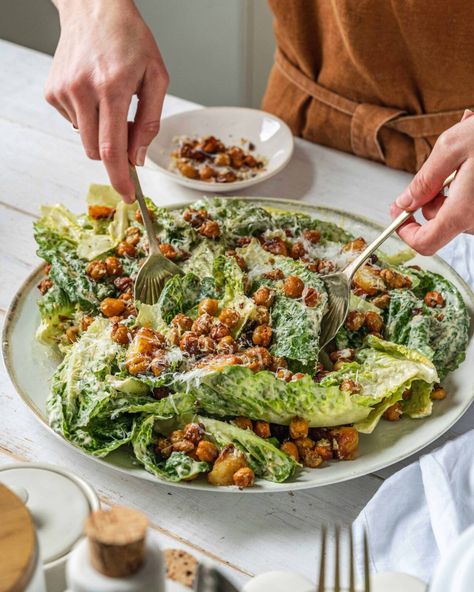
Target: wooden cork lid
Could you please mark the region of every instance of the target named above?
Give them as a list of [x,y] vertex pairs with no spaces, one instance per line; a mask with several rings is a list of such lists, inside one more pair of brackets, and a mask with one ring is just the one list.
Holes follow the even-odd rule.
[[127,577],[137,572],[143,564],[144,558],[146,533],[149,523],[148,518],[141,512],[123,506],[115,506],[107,510],[99,510],[92,513],[87,519],[85,525],[85,532],[89,541],[90,557],[93,567],[99,572],[110,577]]
[[35,532],[30,514],[26,507],[16,495],[6,487],[0,484],[0,588],[1,592],[20,592],[26,589],[32,577],[37,559],[37,553]]

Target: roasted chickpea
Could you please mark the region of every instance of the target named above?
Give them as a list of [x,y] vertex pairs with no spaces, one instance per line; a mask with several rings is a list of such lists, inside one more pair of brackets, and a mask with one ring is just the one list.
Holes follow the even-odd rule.
[[443,297],[439,292],[435,291],[428,291],[424,297],[424,301],[427,306],[432,308],[445,306],[444,305],[445,301]]
[[389,306],[390,302],[391,299],[389,294],[383,294],[381,295],[376,297],[372,300],[372,304],[376,306],[381,309],[385,309]]
[[217,315],[218,307],[218,300],[210,298],[204,298],[199,304],[198,308],[198,312],[201,316],[203,313],[207,313],[213,316]]
[[258,166],[258,162],[253,155],[248,154],[244,159],[244,164],[250,168],[254,168]]
[[220,353],[235,353],[238,348],[238,344],[230,334],[220,339],[217,345],[217,351]]
[[275,237],[270,239],[264,239],[263,245],[262,245],[265,250],[274,254],[279,255],[288,256],[288,250],[286,245],[284,241],[279,237]]
[[274,292],[265,286],[261,286],[253,295],[253,298],[256,304],[260,306],[270,307],[272,305],[274,298]]
[[199,232],[201,235],[211,239],[217,239],[220,235],[220,228],[218,222],[213,220],[208,220],[202,224],[199,228]]
[[364,265],[355,272],[353,279],[353,285],[359,292],[358,296],[366,294],[370,296],[374,296],[380,292],[384,292],[386,288],[385,284],[381,277],[381,273],[380,271],[368,265]]
[[315,448],[314,449],[306,451],[302,458],[304,466],[310,468],[317,468],[322,464],[323,460]]
[[206,181],[211,179],[217,175],[217,174],[216,170],[208,165],[205,165],[200,169],[199,174],[200,179]]
[[330,353],[329,358],[334,363],[340,360],[349,362],[354,360],[355,355],[355,351],[351,348],[346,348],[344,349],[338,350]]
[[268,422],[259,420],[254,422],[254,428],[253,426],[254,433],[258,436],[262,438],[269,438],[271,435],[270,425]]
[[261,325],[265,325],[270,323],[270,315],[269,311],[267,307],[260,305],[262,306],[257,306],[254,312],[253,319],[257,324]]
[[355,310],[356,311],[350,311],[347,316],[345,323],[346,328],[350,331],[357,331],[361,329],[365,322],[365,318],[366,316],[364,312]]
[[248,430],[252,431],[254,429],[252,420],[246,417],[239,416],[241,417],[238,417],[234,418],[233,423],[238,427],[244,430]]
[[194,451],[195,447],[193,443],[186,439],[182,439],[173,443],[172,447],[174,452],[182,452],[186,454],[188,454]]
[[361,385],[356,382],[350,379],[344,379],[339,386],[339,389],[344,392],[348,392],[351,394],[355,394],[360,392],[361,390]]
[[300,372],[293,374],[293,375],[291,379],[292,382],[299,380],[303,378],[304,378],[305,374]]
[[266,325],[258,325],[254,330],[252,336],[252,340],[255,345],[263,346],[268,347],[271,341],[272,337],[272,330],[270,326]]
[[383,326],[383,320],[381,316],[375,312],[370,311],[366,313],[365,324],[367,328],[370,332],[381,333]]
[[190,164],[186,162],[178,162],[177,167],[180,173],[185,177],[193,179],[198,179],[199,177],[199,173],[197,169],[193,166]]
[[213,353],[216,349],[216,344],[214,340],[209,336],[203,335],[198,336],[198,347],[200,352],[204,354],[208,354]]
[[275,372],[279,369],[281,368],[285,369],[288,367],[288,363],[284,357],[277,356],[273,356],[271,364],[270,369]]
[[[135,220],[142,224],[143,224],[143,219],[141,213],[139,209],[137,209],[135,213]],[[148,208],[148,212],[153,221],[155,215],[154,211],[152,209]]]
[[235,355],[229,354],[221,354],[209,359],[204,360],[198,367],[204,367],[210,369],[218,370],[230,365],[239,365],[243,363],[240,357]]
[[446,398],[446,393],[445,389],[440,386],[436,386],[431,393],[431,399],[434,400],[442,400]]
[[304,288],[304,282],[298,277],[293,275],[289,275],[285,281],[283,287],[284,294],[288,297],[293,298],[299,298],[302,296]]
[[212,442],[205,440],[201,440],[198,444],[196,450],[196,454],[200,461],[206,462],[211,464],[215,461],[219,454],[219,453],[216,447]]
[[293,457],[296,462],[299,462],[300,458],[299,452],[297,446],[293,442],[289,441],[284,441],[280,448],[281,451],[290,456]]
[[193,320],[189,317],[183,314],[183,313],[179,313],[172,319],[171,324],[179,328],[184,331],[188,331],[191,330],[193,324]]
[[387,408],[383,414],[383,417],[389,421],[398,421],[400,418],[403,412],[401,406],[402,405],[398,402]]
[[241,317],[239,312],[231,308],[224,308],[219,315],[219,321],[226,326],[231,329],[235,328],[239,324]]
[[213,317],[207,313],[201,315],[193,322],[192,329],[193,332],[198,335],[205,335],[210,333],[213,323]]
[[367,245],[366,241],[361,237],[359,237],[354,240],[350,241],[343,246],[342,249],[343,252],[358,251],[363,251]]
[[291,257],[296,260],[301,258],[305,256],[306,252],[305,248],[302,242],[297,242],[292,245],[291,249],[290,254]]
[[180,429],[179,429],[172,431],[169,435],[169,439],[171,442],[173,444],[180,441],[184,439],[184,431]]
[[46,294],[53,285],[53,283],[51,279],[47,278],[45,278],[37,286],[39,290],[42,295]]
[[291,371],[285,368],[279,368],[276,372],[276,377],[281,380],[283,380],[286,382],[290,382],[292,378],[293,374]]
[[94,320],[94,317],[93,317],[89,315],[84,315],[82,319],[81,318],[80,328],[82,332],[88,331],[87,330]]
[[112,326],[111,335],[112,340],[121,345],[129,344],[129,333],[127,327],[121,324],[117,323]]
[[308,436],[309,430],[309,425],[308,421],[303,418],[299,417],[294,417],[291,421],[289,427],[289,434],[292,439],[305,438]]
[[299,452],[300,456],[303,456],[307,451],[312,450],[315,446],[315,441],[308,437],[303,437],[305,438],[300,438],[296,440],[294,442]]
[[313,229],[312,230],[308,229],[303,231],[303,238],[313,244],[316,244],[320,242],[321,238],[321,234],[319,230]]
[[167,336],[167,343],[172,346],[179,346],[181,331],[176,328],[172,328],[168,331]]
[[125,311],[126,305],[124,301],[117,298],[105,298],[100,305],[100,309],[104,316],[108,317],[119,316]]
[[240,488],[245,488],[252,487],[255,482],[255,476],[254,472],[251,468],[247,467],[243,467],[235,472],[233,476],[233,483]]
[[220,322],[216,322],[212,327],[210,331],[210,335],[212,339],[218,341],[227,336],[231,333],[228,327]]
[[141,232],[139,228],[135,226],[130,226],[125,232],[125,242],[126,242],[131,245],[135,246],[140,242],[141,236]]
[[166,369],[169,365],[169,363],[164,352],[157,352],[151,361],[150,368],[154,376],[160,376]]
[[357,454],[359,438],[357,430],[352,427],[341,427],[339,428],[334,428],[329,431],[329,436],[332,442],[333,453],[336,458],[340,460],[353,460]]
[[125,257],[134,258],[137,256],[137,250],[135,246],[128,243],[124,241],[120,242],[116,249],[117,254],[121,257]]
[[185,425],[183,432],[184,432],[184,438],[190,441],[196,445],[201,441],[204,436],[205,432],[204,425],[197,423],[190,423]]
[[91,279],[95,281],[99,281],[105,278],[107,274],[107,269],[106,265],[104,261],[97,260],[93,260],[87,265],[86,269],[86,273]]
[[141,374],[147,371],[151,361],[150,357],[146,355],[139,353],[134,352],[128,355],[127,356],[125,365],[129,373],[133,375]]
[[190,332],[185,332],[182,338],[180,339],[179,346],[181,350],[186,352],[191,355],[195,355],[199,353],[199,340],[198,336],[194,333]]
[[265,278],[273,281],[277,281],[283,279],[284,277],[284,273],[279,269],[277,268],[263,274]]
[[208,213],[205,209],[195,210],[191,208],[187,208],[183,213],[183,217],[186,222],[190,223],[192,227],[197,227],[201,226],[208,217]]
[[169,259],[172,260],[176,259],[178,257],[178,253],[176,249],[169,243],[163,243],[159,245],[160,250],[163,255],[164,256]]
[[162,437],[158,437],[155,447],[155,452],[165,459],[169,458],[173,450],[173,446],[169,439]]
[[304,289],[303,294],[303,302],[307,307],[312,308],[318,305],[321,299],[320,293],[313,287],[309,287]]
[[114,286],[121,292],[127,292],[131,293],[132,288],[133,286],[133,282],[132,278],[128,277],[119,277],[114,280]]
[[88,214],[91,218],[96,219],[104,219],[111,218],[115,212],[115,208],[104,205],[90,205],[88,208]]
[[215,165],[220,166],[229,166],[231,161],[229,155],[225,153],[220,153],[218,154],[217,154],[214,160]]
[[75,326],[70,326],[66,331],[66,336],[70,343],[74,343],[78,339],[79,331],[79,327]]
[[121,263],[119,259],[114,256],[110,256],[105,259],[105,263],[107,271],[107,274],[111,276],[115,275],[119,275],[123,272],[123,268]]
[[326,259],[322,259],[318,261],[318,273],[325,275],[334,272],[336,269],[336,264],[332,261]]
[[247,466],[247,462],[243,453],[236,449],[234,445],[230,444],[223,448],[215,462],[212,470],[208,475],[208,480],[211,484],[220,486],[233,485],[233,475],[240,469]]
[[156,350],[163,347],[166,343],[166,340],[162,334],[157,332],[150,328],[142,327],[137,332],[134,339],[134,350],[144,354],[152,354]]
[[261,363],[262,367],[267,368],[271,367],[272,363],[272,357],[269,351],[264,347],[260,346],[256,346],[246,350],[245,355],[249,361],[258,361]]
[[386,286],[390,289],[395,289],[408,288],[411,286],[411,282],[410,278],[390,269],[384,269],[380,272],[380,276],[383,280]]
[[236,181],[237,179],[235,172],[234,172],[230,170],[227,171],[219,174],[216,179],[218,183],[230,183]]
[[316,452],[322,457],[323,461],[327,461],[333,459],[333,453],[330,441],[327,439],[322,439],[318,441],[317,440],[315,448]]

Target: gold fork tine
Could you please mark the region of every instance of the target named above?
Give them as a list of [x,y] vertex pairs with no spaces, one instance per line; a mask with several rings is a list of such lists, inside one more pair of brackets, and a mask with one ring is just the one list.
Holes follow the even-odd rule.
[[349,550],[350,554],[349,577],[349,592],[356,592],[355,583],[355,567],[354,552],[354,548],[352,528],[350,526],[348,536],[349,534]]
[[340,587],[340,530],[339,526],[335,526],[335,551],[334,584],[334,592],[340,592],[341,588]]
[[367,533],[364,529],[363,540],[364,564],[364,592],[370,592],[371,585],[370,584],[369,556],[368,545]]
[[318,585],[317,592],[325,592],[325,563],[326,547],[327,531],[324,525],[321,529],[321,539],[320,554],[319,577],[319,581]]

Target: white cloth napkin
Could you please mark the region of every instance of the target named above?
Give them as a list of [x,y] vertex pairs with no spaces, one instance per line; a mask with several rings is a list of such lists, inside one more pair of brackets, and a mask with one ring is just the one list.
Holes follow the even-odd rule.
[[[357,555],[359,560],[363,557],[361,544],[363,527],[367,530],[371,562],[371,570],[376,572],[391,571],[407,573],[429,582],[437,563],[458,536],[474,522],[474,431],[473,429],[396,473],[383,484],[354,522],[355,538],[359,542]],[[470,286],[474,288],[474,235],[460,235],[438,253],[449,263]]]
[[355,521],[355,539],[359,541],[358,558],[362,558],[361,540],[363,527],[367,531],[372,572],[390,571],[402,572],[418,577],[426,582],[430,581],[434,568],[456,538],[474,522],[474,466],[472,454],[474,447],[474,430],[470,430],[400,471],[386,480]]

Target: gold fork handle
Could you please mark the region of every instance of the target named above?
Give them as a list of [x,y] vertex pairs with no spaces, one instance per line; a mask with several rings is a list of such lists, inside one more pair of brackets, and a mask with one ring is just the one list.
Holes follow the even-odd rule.
[[[363,265],[370,255],[372,255],[386,239],[406,221],[415,213],[412,211],[403,211],[373,242],[366,247],[362,253],[343,270],[344,275],[351,281],[357,269]],[[455,176],[457,171],[455,171],[446,178],[442,186],[443,189],[451,183]]]
[[139,205],[143,221],[147,235],[149,244],[149,252],[153,254],[161,254],[159,247],[159,243],[156,236],[156,233],[152,219],[148,210],[138,177],[135,166],[130,163],[129,164],[130,175],[135,187],[135,193],[137,201]]

